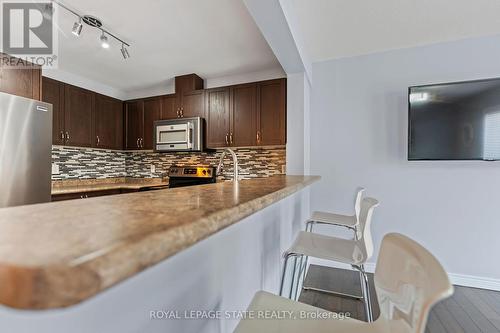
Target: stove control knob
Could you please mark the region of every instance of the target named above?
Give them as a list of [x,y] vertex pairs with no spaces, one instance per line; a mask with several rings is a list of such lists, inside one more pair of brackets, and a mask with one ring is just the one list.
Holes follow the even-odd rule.
[[207,173],[207,170],[203,170],[202,173],[204,175],[208,174]]

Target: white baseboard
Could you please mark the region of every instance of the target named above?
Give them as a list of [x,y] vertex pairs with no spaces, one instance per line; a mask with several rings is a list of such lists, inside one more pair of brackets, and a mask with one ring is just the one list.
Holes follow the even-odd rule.
[[[489,278],[467,275],[451,273],[448,273],[451,283],[455,285],[476,288],[498,291],[500,291],[500,279]],[[345,265],[325,260],[312,258],[308,261],[312,264],[329,267],[336,268],[350,269],[350,265]],[[372,273],[375,271],[375,263],[366,263],[365,266],[366,271]]]
[[498,291],[500,291],[500,279],[495,279],[475,276],[459,274],[449,273],[448,274],[452,284],[462,286],[477,288]]

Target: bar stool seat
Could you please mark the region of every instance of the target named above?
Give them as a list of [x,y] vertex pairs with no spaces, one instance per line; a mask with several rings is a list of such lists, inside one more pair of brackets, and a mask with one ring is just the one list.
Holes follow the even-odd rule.
[[312,214],[309,220],[318,223],[327,224],[331,224],[340,226],[344,226],[350,228],[355,228],[358,223],[356,216],[351,216],[332,213],[326,212],[316,211],[312,213]]
[[[263,291],[258,291],[254,297],[248,309],[249,313],[265,313],[263,311],[270,311],[266,313],[276,313],[276,311],[283,311],[287,316],[285,320],[246,320],[242,321],[234,333],[259,333],[264,332],[283,333],[288,332],[293,333],[297,332],[304,333],[330,333],[334,332],[343,333],[372,333],[385,332],[382,330],[378,331],[374,331],[372,326],[365,322],[345,317],[341,321],[338,314],[298,302]],[[304,315],[324,316],[330,319],[302,319]],[[288,316],[294,317],[294,320],[289,320]]]
[[315,211],[307,221],[306,224],[306,231],[312,232],[315,224],[321,224],[340,227],[344,227],[352,230],[356,232],[359,225],[359,218],[361,206],[361,202],[363,194],[366,189],[359,187],[356,191],[354,207],[355,215],[344,215],[333,213],[321,211]]
[[340,238],[307,232],[301,230],[287,253],[291,254],[307,256],[322,259],[329,260],[351,265],[359,265],[365,263],[368,257],[363,242],[359,241]]

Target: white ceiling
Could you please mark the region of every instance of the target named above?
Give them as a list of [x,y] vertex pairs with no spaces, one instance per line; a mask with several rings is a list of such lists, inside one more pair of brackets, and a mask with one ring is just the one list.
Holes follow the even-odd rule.
[[75,17],[61,9],[59,13],[59,70],[78,75],[125,92],[131,92],[147,88],[171,84],[173,76],[191,73],[196,73],[206,79],[216,78],[281,68],[273,53],[250,16],[241,0],[148,0],[144,1],[130,0],[62,0],[63,3],[83,14],[89,14],[99,17],[110,31],[131,44],[130,52],[131,58],[124,60],[120,52],[120,45],[113,42],[111,48],[107,50],[101,48],[99,42],[100,32],[84,24],[83,32],[78,39],[71,32]]
[[292,29],[300,42],[303,50],[312,62],[366,54],[393,49],[416,46],[439,42],[500,33],[500,0],[494,0],[304,0],[281,0],[282,5],[292,17]]

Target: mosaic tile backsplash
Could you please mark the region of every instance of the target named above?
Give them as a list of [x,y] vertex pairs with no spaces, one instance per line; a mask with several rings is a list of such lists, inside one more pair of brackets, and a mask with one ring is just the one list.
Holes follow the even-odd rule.
[[[52,175],[52,180],[82,179],[98,179],[124,177],[141,178],[160,178],[166,173],[171,165],[217,165],[222,152],[210,153],[168,153],[138,152],[129,152],[93,149],[87,148],[76,148],[57,146],[52,147],[52,162],[59,166],[59,174]],[[286,160],[286,150],[282,148],[249,149],[248,148],[234,149],[238,157],[240,179],[246,179],[271,176],[283,173]],[[232,179],[232,158],[227,154],[224,165],[223,178]],[[155,166],[155,172],[151,173],[151,165]]]

